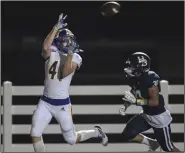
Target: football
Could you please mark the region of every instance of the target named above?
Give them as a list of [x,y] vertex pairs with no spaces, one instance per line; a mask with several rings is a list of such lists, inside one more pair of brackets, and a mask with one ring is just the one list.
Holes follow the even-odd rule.
[[101,9],[101,13],[102,15],[107,17],[111,17],[117,14],[118,13],[119,13],[121,7],[119,3],[112,1],[111,2],[107,2],[102,5]]

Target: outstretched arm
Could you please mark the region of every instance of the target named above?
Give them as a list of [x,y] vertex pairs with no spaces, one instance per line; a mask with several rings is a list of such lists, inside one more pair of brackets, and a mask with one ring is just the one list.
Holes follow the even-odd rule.
[[64,18],[63,15],[64,14],[60,14],[59,18],[57,23],[53,28],[45,39],[44,41],[41,55],[46,59],[50,57],[51,51],[50,46],[51,46],[54,39],[59,29],[63,28],[68,25],[66,24],[68,23],[64,23],[64,21],[67,16],[67,14]]
[[58,30],[54,27],[53,28],[46,38],[45,39],[43,44],[42,53],[41,54],[43,58],[48,59],[46,58],[50,57],[51,50],[50,47],[54,39],[56,34],[57,34]]

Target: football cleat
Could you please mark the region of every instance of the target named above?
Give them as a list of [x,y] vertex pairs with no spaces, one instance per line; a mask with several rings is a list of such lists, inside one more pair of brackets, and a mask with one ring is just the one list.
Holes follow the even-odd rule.
[[151,152],[155,152],[160,146],[158,142],[156,141],[154,142],[150,145],[150,146],[148,151]]
[[98,130],[99,134],[99,138],[101,139],[101,142],[103,146],[107,146],[108,144],[108,138],[104,132],[103,131],[101,127],[99,126],[95,126],[94,128]]

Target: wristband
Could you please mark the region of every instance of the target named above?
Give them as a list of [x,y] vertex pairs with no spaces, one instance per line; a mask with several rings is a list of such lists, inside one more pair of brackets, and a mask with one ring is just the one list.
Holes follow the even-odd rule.
[[146,99],[136,99],[136,105],[141,106],[148,105],[148,100]]

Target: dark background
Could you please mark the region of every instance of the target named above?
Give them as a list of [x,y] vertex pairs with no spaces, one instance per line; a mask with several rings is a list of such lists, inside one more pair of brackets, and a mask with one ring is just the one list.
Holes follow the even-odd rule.
[[[43,85],[44,79],[44,61],[40,55],[43,41],[52,28],[58,20],[58,15],[62,12],[68,15],[67,21],[69,25],[69,29],[76,35],[81,47],[85,52],[81,54],[83,61],[82,68],[76,73],[71,85],[118,85],[127,84],[123,71],[125,61],[130,53],[141,51],[147,53],[152,59],[151,69],[157,72],[162,79],[168,80],[170,84],[184,84],[184,6],[184,2],[168,1],[160,2],[162,1],[148,1],[139,2],[135,1],[129,2],[119,2],[122,6],[121,12],[113,18],[106,18],[100,15],[100,7],[105,2],[70,2],[2,2],[2,66],[2,82],[8,80],[12,81],[14,85]],[[122,117],[119,115],[100,115],[74,115],[74,124],[107,123],[125,123],[134,115],[129,115]],[[71,96],[72,104],[122,104],[121,96]],[[13,105],[36,105],[38,101],[38,96],[13,96]],[[13,115],[13,124],[31,124],[31,115]],[[19,134],[13,134],[13,143],[31,143],[29,135]],[[64,141],[60,135],[54,135],[44,134],[45,143],[60,143]],[[169,104],[184,104],[184,95],[169,95]],[[173,123],[184,123],[184,114],[172,114]],[[108,134],[110,143],[114,143],[121,142],[121,135],[115,134]],[[184,142],[184,135],[181,133],[174,133],[172,139],[176,142]],[[56,120],[52,119],[51,124],[56,124]],[[120,138],[118,141],[114,138]],[[87,142],[96,142],[91,140]]]
[[81,47],[85,52],[80,55],[83,57],[83,64],[81,68],[74,77],[72,84],[126,84],[123,72],[125,59],[132,53],[138,51],[142,51],[148,53],[152,59],[152,69],[158,73],[162,79],[166,79],[172,84],[183,84],[184,72],[183,64],[184,30],[184,7],[183,2],[177,2],[173,1],[169,2],[149,2],[119,2],[122,6],[121,12],[116,16],[112,18],[106,18],[100,15],[100,7],[105,2],[82,2],[2,2],[2,81],[11,80],[14,85],[43,85],[44,75],[44,62],[40,55],[43,41],[52,28],[58,20],[58,15],[62,12],[68,15],[67,21],[69,25],[69,29],[76,35]]

